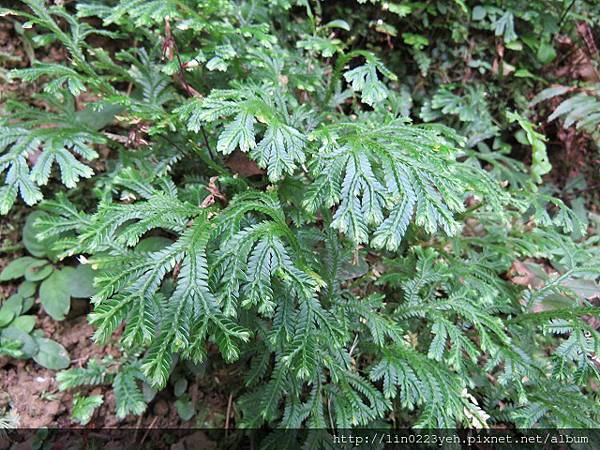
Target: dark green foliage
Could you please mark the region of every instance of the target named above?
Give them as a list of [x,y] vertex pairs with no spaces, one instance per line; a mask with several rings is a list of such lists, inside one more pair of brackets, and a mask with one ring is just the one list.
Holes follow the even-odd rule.
[[[397,64],[396,57],[367,51],[349,33],[367,27],[362,11],[382,10],[395,21],[413,15],[437,29],[448,13],[460,18],[444,31],[460,42],[468,31],[462,20],[472,15],[475,31],[514,48],[527,43],[527,67],[538,67],[553,58],[548,37],[559,29],[555,14],[533,37],[520,35],[522,28],[542,16],[541,2],[534,2],[529,15],[519,12],[520,2],[401,4],[353,5],[352,25],[343,20],[344,5],[328,6],[301,1],[128,1],[77,2],[75,10],[28,0],[29,9],[10,13],[32,20],[38,35],[68,47],[72,61],[11,72],[12,77],[30,81],[44,76],[46,89],[57,99],[44,110],[21,105],[0,130],[0,169],[8,172],[0,204],[4,213],[13,205],[18,189],[28,205],[41,200],[39,186],[48,183],[54,159],[67,189],[93,172],[73,154],[92,161],[99,143],[112,149],[101,172],[82,188],[86,202],[72,192],[54,195],[42,203],[35,227],[60,258],[83,255],[96,273],[90,321],[96,328],[94,339],[103,344],[125,322],[120,344],[130,357],[118,370],[111,362],[98,363],[59,374],[61,389],[111,382],[116,392],[118,417],[145,410],[139,382],[164,389],[178,361],[213,362],[220,359],[246,373],[237,399],[243,426],[345,428],[386,422],[417,427],[484,427],[507,423],[522,427],[575,427],[598,423],[600,412],[589,391],[600,377],[597,366],[600,336],[588,320],[600,312],[580,286],[597,293],[600,271],[597,242],[585,239],[585,218],[537,186],[550,169],[544,137],[527,116],[525,98],[493,106],[482,85],[450,84],[411,96],[415,77],[426,77],[453,50],[416,33],[402,33],[403,49],[418,61],[418,75]],[[92,48],[90,33],[136,39],[136,47],[124,50]],[[543,262],[556,272],[539,274],[537,283],[512,283],[525,260]],[[566,115],[565,127],[579,120],[584,107],[562,105],[552,118]],[[531,168],[509,156],[511,145],[532,151]],[[80,112],[74,108],[74,98],[85,91],[97,99]],[[83,421],[101,400],[80,401]],[[395,25],[381,21],[375,32],[395,37]],[[27,159],[35,149],[40,154],[30,168]],[[448,64],[446,75],[465,68]],[[539,101],[567,91],[545,92]],[[32,128],[41,123],[57,123],[53,128]]]

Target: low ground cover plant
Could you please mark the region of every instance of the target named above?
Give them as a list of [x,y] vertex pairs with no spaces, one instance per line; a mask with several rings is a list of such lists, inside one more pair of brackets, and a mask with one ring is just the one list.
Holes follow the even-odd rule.
[[[29,66],[5,72],[6,81],[35,87],[28,102],[7,97],[0,120],[0,211],[5,215],[25,205],[36,210],[28,229],[54,262],[24,256],[3,270],[3,281],[23,277],[32,296],[40,279],[39,297],[45,310],[58,321],[68,312],[69,295],[48,301],[44,286],[80,272],[90,283],[80,287],[93,306],[89,316],[98,344],[117,337],[123,356],[58,373],[63,390],[108,383],[114,386],[119,417],[144,412],[152,391],[163,390],[184,365],[209,371],[224,368],[238,373],[236,427],[337,428],[385,426],[426,427],[593,427],[600,419],[597,394],[600,339],[596,323],[600,253],[590,203],[552,185],[551,144],[543,132],[552,124],[580,130],[586,146],[597,153],[598,119],[597,83],[545,80],[544,69],[558,58],[557,35],[577,39],[579,28],[598,26],[592,3],[499,1],[347,2],[192,0],[65,2],[25,1],[0,9],[0,16],[16,21],[33,50]],[[85,425],[102,401],[102,396],[77,396],[74,418]],[[24,351],[28,342],[2,328],[3,352]],[[180,414],[194,416],[184,382],[176,384]],[[63,60],[47,61],[34,56],[48,47],[64,52]],[[21,319],[16,312],[0,324]]]

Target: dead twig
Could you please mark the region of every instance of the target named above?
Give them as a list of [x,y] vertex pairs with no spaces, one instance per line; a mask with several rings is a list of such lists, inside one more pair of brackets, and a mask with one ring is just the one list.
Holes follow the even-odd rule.
[[206,208],[211,205],[215,203],[215,199],[219,199],[225,203],[227,203],[226,197],[221,193],[216,185],[216,182],[218,179],[217,175],[210,178],[209,183],[207,187],[209,194],[202,202],[200,206],[202,208]]
[[[177,44],[172,34],[169,19],[169,17],[165,17],[165,41],[163,45],[163,54],[167,59],[172,60],[173,56],[177,59],[178,69],[178,75],[176,78],[184,89],[188,95],[195,97],[202,97],[202,94],[187,83],[185,76],[184,65],[181,60],[180,53],[178,49]],[[208,140],[206,132],[202,124],[200,128],[204,141],[210,157],[214,160],[214,154]]]
[[135,431],[132,442],[135,444],[139,431],[142,419],[143,419],[144,415],[145,414],[143,414],[139,416],[135,426]]
[[158,416],[156,417],[155,417],[151,423],[143,436],[139,445],[140,449],[141,448],[148,435],[153,427],[157,421],[158,420]]
[[229,428],[230,422],[230,418],[232,406],[232,394],[230,394],[228,400],[227,410],[226,415],[225,425],[224,426],[226,431],[226,435],[227,435]]

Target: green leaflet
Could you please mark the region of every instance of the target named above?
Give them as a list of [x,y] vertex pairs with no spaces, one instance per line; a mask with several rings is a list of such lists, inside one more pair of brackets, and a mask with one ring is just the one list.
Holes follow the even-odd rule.
[[[299,165],[305,162],[305,153],[306,139],[302,132],[290,125],[286,124],[286,118],[276,113],[276,105],[271,98],[256,87],[250,86],[234,90],[215,90],[203,101],[194,100],[178,110],[183,118],[187,118],[187,125],[190,130],[199,131],[204,123],[206,124],[233,116],[233,120],[227,120],[218,138],[216,149],[226,156],[238,148],[243,152],[250,152],[250,156],[257,162],[260,167],[266,168],[270,181],[277,181],[287,174],[292,174]],[[266,125],[262,139],[257,141],[255,126],[257,122]],[[266,86],[280,103],[285,101],[280,93]]]
[[[60,171],[60,179],[66,187],[73,188],[81,178],[88,178],[92,176],[93,170],[75,158],[72,153],[80,155],[89,160],[93,159],[98,155],[88,144],[92,142],[104,142],[103,139],[90,133],[76,129],[46,128],[27,130],[23,128],[0,126],[0,171],[6,171],[5,184],[0,190],[0,213],[6,214],[16,200],[18,192],[27,205],[32,205],[43,199],[39,186],[47,184],[53,164],[58,164]],[[25,159],[40,145],[44,150],[38,157],[31,170]]]
[[507,112],[507,116],[510,121],[517,121],[525,134],[525,138],[519,139],[525,143],[531,145],[532,149],[532,164],[531,173],[534,180],[538,185],[542,181],[541,176],[549,172],[552,168],[548,158],[544,141],[546,140],[545,136],[535,131],[531,123],[517,113]]
[[325,144],[313,166],[316,177],[314,184],[310,187],[304,204],[310,210],[316,210],[321,204],[329,207],[340,202],[331,225],[357,243],[369,242],[370,228],[376,228],[371,243],[374,247],[385,247],[390,250],[397,249],[413,217],[417,225],[432,233],[440,229],[451,235],[458,229],[453,214],[463,210],[462,197],[467,190],[489,196],[489,200],[497,204],[502,200],[494,194],[494,182],[482,173],[482,179],[477,181],[465,167],[452,161],[458,150],[435,128],[419,127],[408,125],[398,120],[380,126],[363,126],[351,124],[343,124],[331,128],[335,135],[335,141],[333,145],[327,143],[328,135],[323,131]]

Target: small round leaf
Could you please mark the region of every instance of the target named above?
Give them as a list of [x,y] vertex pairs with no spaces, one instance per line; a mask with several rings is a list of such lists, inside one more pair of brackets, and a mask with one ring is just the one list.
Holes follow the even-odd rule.
[[66,272],[69,280],[69,292],[72,298],[88,298],[88,299],[94,295],[96,291],[93,284],[95,272],[90,265],[80,264],[76,268]]
[[70,358],[65,348],[55,341],[45,338],[36,337],[35,340],[38,345],[39,349],[38,353],[33,356],[33,358],[37,363],[46,368],[53,370],[59,370],[66,369],[70,364]]
[[52,275],[42,282],[39,292],[40,301],[48,314],[55,320],[63,320],[70,309],[70,300],[68,278],[68,271],[65,273],[64,269],[59,271],[55,271]]
[[21,314],[22,314],[30,310],[34,303],[34,298],[32,297],[28,297],[23,300],[23,305],[21,310]]
[[15,326],[11,325],[2,331],[2,338],[11,341],[17,341],[21,343],[21,347],[19,349],[25,357],[32,357],[38,353],[38,345],[34,339],[26,332],[19,328]]
[[13,260],[8,266],[6,266],[0,275],[0,281],[5,281],[9,280],[16,279],[23,277],[27,268],[33,263],[40,260],[27,256]]
[[23,315],[15,318],[11,324],[11,327],[15,327],[18,328],[26,333],[30,333],[35,326],[36,321],[36,317],[32,315]]
[[48,262],[43,260],[39,260],[31,264],[25,271],[25,277],[27,281],[40,281],[48,277],[52,272],[53,268]]
[[35,282],[26,280],[21,283],[18,289],[18,294],[22,296],[24,298],[33,297],[35,294],[37,287],[37,283]]
[[186,378],[182,377],[177,380],[174,386],[174,393],[176,397],[181,397],[186,391],[188,386],[188,382]]
[[184,421],[190,420],[195,414],[195,409],[189,396],[185,394],[176,401],[175,404],[176,410],[181,419]]
[[11,310],[6,308],[2,308],[1,310],[0,308],[0,328],[4,327],[11,323],[15,315],[14,311]]
[[39,240],[36,235],[37,231],[34,227],[35,220],[43,214],[39,211],[35,211],[27,217],[23,231],[22,241],[29,253],[35,256],[40,257],[47,255],[49,248],[48,242]]
[[12,311],[15,317],[22,313],[23,305],[23,299],[21,295],[17,293],[8,298],[2,305],[2,309],[6,309]]

